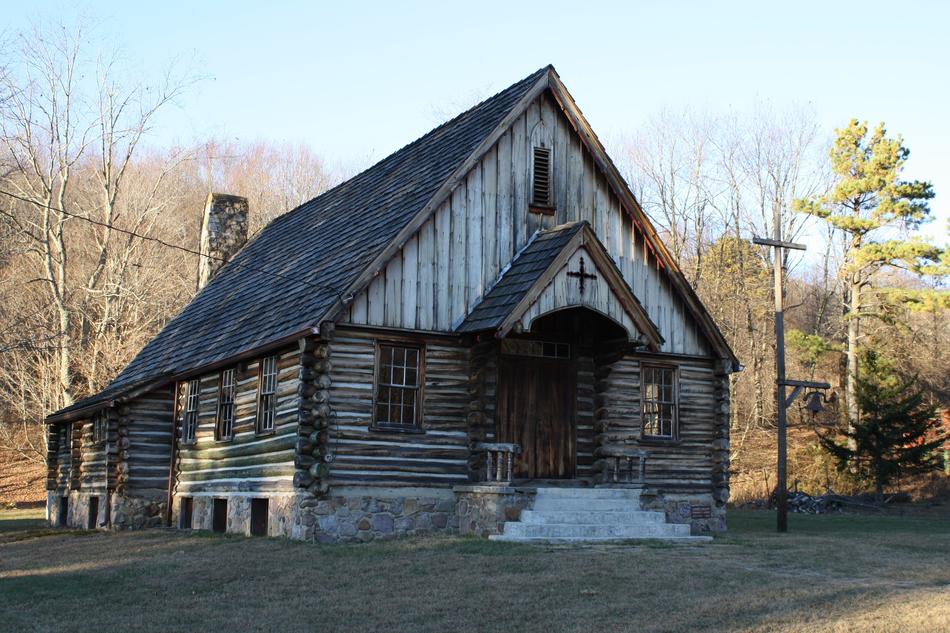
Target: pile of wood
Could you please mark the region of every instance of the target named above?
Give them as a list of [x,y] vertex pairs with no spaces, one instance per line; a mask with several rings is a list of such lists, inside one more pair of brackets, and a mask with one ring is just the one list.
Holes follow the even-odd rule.
[[[881,511],[888,505],[896,503],[909,503],[912,499],[910,493],[897,493],[885,496],[882,504],[876,503],[873,494],[865,494],[849,496],[836,494],[832,491],[822,495],[811,495],[807,493],[798,491],[789,491],[787,496],[788,510],[792,512],[811,514],[823,514],[861,509]],[[777,505],[777,494],[774,490],[769,498],[754,501],[744,505],[744,507],[775,509]]]

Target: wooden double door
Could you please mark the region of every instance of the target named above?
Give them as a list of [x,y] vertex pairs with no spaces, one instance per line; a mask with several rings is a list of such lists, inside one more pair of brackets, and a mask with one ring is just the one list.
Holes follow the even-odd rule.
[[576,467],[575,409],[576,405],[576,365],[572,360],[509,356],[502,356],[499,371],[497,410],[498,430],[498,441],[519,444],[523,450],[514,463],[514,478],[521,479],[574,478]]

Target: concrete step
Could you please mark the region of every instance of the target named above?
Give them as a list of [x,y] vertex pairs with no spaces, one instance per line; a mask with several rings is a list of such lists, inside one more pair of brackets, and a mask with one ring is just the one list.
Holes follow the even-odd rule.
[[664,513],[642,510],[640,503],[641,490],[633,488],[538,488],[531,510],[522,511],[520,522],[505,522],[502,534],[490,536],[492,540],[523,542],[537,541],[570,543],[577,542],[616,541],[651,539],[688,543],[709,542],[711,537],[690,535],[690,525],[666,523]]
[[532,524],[509,522],[504,525],[503,535],[507,536],[543,539],[556,538],[596,539],[665,538],[690,536],[690,529],[688,525],[672,524],[644,524],[634,525],[612,524]]
[[642,490],[638,488],[582,488],[575,487],[571,488],[537,488],[537,498],[575,498],[598,499],[622,499],[639,500]]
[[489,540],[503,542],[569,544],[597,543],[602,542],[606,543],[642,540],[661,540],[667,543],[688,545],[712,542],[713,538],[709,536],[669,536],[658,539],[654,537],[625,537],[621,538],[607,537],[550,537],[542,538],[534,537],[512,536],[501,534],[489,535]]
[[541,495],[539,490],[539,494],[535,498],[532,508],[539,511],[640,511],[640,499],[622,498],[574,497]]
[[520,522],[530,524],[625,524],[630,525],[653,524],[665,524],[665,515],[660,512],[635,510],[630,511],[582,510],[524,510],[521,514]]

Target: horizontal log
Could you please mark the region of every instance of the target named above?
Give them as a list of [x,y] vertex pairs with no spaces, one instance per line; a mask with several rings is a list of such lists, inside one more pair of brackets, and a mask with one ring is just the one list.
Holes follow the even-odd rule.
[[292,476],[295,470],[292,460],[288,459],[282,463],[274,464],[266,464],[230,469],[217,468],[213,470],[204,472],[181,471],[178,478],[179,482],[205,482],[224,479],[239,479],[281,476]]
[[253,467],[257,465],[291,463],[295,455],[293,449],[284,449],[277,451],[272,451],[240,456],[211,459],[199,459],[191,458],[178,460],[177,464],[180,473],[213,469]]

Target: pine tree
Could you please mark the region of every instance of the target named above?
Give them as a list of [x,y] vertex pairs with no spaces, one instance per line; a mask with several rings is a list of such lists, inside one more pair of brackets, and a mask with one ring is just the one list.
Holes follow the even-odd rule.
[[[928,182],[899,180],[909,153],[900,136],[888,139],[883,122],[868,137],[868,125],[853,118],[846,127],[836,130],[836,139],[830,151],[831,166],[836,178],[835,186],[827,194],[795,202],[795,209],[826,221],[845,235],[845,263],[841,272],[844,281],[848,328],[847,337],[847,370],[846,395],[849,424],[852,430],[858,421],[860,412],[855,392],[859,372],[858,353],[861,335],[861,319],[870,316],[881,316],[885,312],[872,305],[867,296],[875,274],[885,267],[899,268],[921,274],[944,275],[948,268],[948,253],[919,239],[906,239],[899,232],[913,229],[931,219],[928,202],[935,194]],[[877,300],[946,304],[950,295],[942,291],[902,296],[892,289],[877,292]]]
[[925,405],[923,391],[916,386],[916,379],[900,380],[891,373],[888,365],[873,353],[866,353],[862,363],[863,374],[856,378],[856,399],[862,414],[858,423],[844,433],[848,441],[841,445],[832,436],[819,436],[820,445],[836,458],[840,471],[849,470],[864,480],[873,484],[878,502],[883,502],[884,488],[902,475],[923,473],[940,468],[942,460],[940,449],[944,441],[940,421],[936,415],[936,407]]

